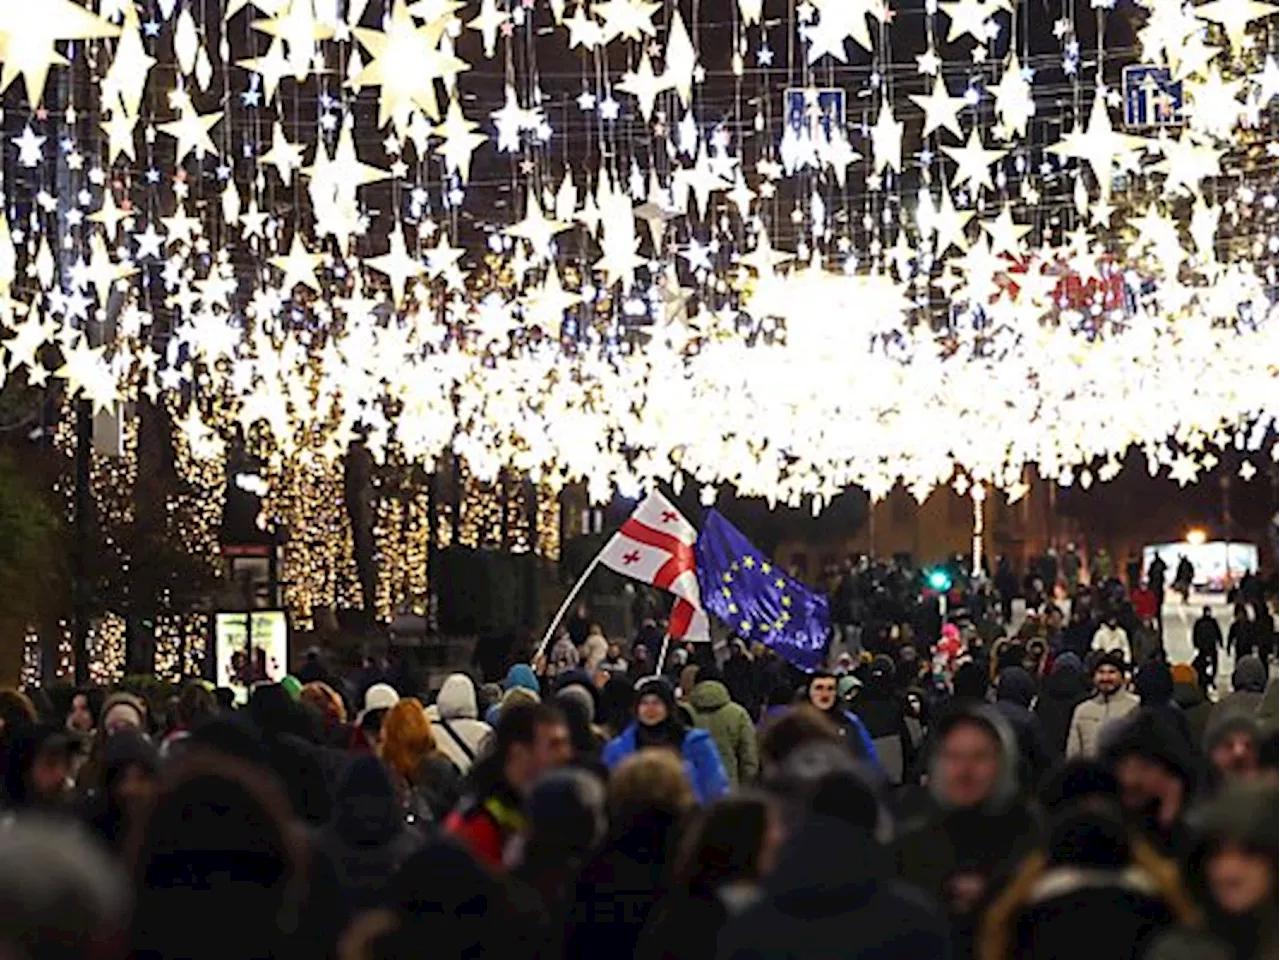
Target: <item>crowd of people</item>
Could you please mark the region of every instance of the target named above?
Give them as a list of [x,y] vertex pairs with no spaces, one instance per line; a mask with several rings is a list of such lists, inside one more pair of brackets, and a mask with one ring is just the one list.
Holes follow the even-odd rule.
[[1158,640],[1139,642],[1131,590],[1107,578],[1073,593],[1066,617],[1048,593],[1015,632],[979,584],[966,584],[942,602],[900,568],[866,564],[839,602],[857,606],[832,646],[830,668],[802,675],[769,649],[734,639],[719,657],[709,645],[676,646],[656,665],[661,624],[645,622],[633,643],[611,642],[582,609],[542,658],[516,649],[486,672],[450,674],[432,697],[404,673],[341,674],[314,652],[283,682],[258,684],[242,704],[196,680],[162,703],[119,689],[0,691],[0,957],[339,958],[603,957],[648,960],[862,957],[1266,959],[1277,956],[1277,685],[1256,650],[1236,658],[1231,685],[1193,664],[1169,663]]

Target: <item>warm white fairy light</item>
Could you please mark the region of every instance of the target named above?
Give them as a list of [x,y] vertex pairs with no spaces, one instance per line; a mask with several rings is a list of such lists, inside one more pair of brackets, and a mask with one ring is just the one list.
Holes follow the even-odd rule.
[[[302,627],[317,608],[361,604],[343,488],[343,456],[359,442],[379,468],[421,467],[462,487],[436,502],[436,544],[558,552],[557,491],[581,481],[592,499],[683,478],[815,509],[852,484],[880,497],[898,482],[918,497],[959,478],[992,496],[1018,494],[1030,468],[1046,479],[1107,478],[1129,448],[1143,449],[1153,470],[1190,484],[1224,444],[1256,449],[1277,415],[1277,200],[1274,182],[1275,29],[1270,5],[1220,0],[1194,8],[1150,0],[1138,36],[1144,62],[1168,68],[1185,89],[1183,129],[1126,129],[1113,65],[1082,60],[1068,21],[1061,30],[1064,69],[1083,71],[1073,111],[1044,123],[1050,100],[1026,44],[1006,43],[991,3],[947,2],[928,10],[930,38],[919,68],[888,63],[889,8],[879,3],[814,2],[796,37],[809,64],[874,96],[799,132],[771,115],[760,2],[741,0],[733,74],[745,83],[758,63],[762,96],[735,103],[758,137],[709,117],[697,93],[709,62],[681,14],[659,27],[648,0],[610,0],[566,17],[563,3],[462,11],[452,3],[383,3],[381,17],[350,20],[306,2],[270,3],[250,29],[271,39],[246,88],[213,97],[232,51],[210,48],[193,11],[144,26],[129,3],[90,8],[62,0],[47,26],[24,26],[0,9],[0,86],[22,79],[32,103],[72,39],[99,83],[74,92],[102,138],[66,145],[38,113],[12,134],[22,174],[38,178],[55,156],[80,178],[60,232],[0,218],[0,372],[38,384],[50,378],[100,408],[147,398],[170,415],[180,488],[165,505],[170,529],[191,554],[217,565],[228,450],[241,443],[266,465],[262,528],[282,532],[285,599]],[[618,65],[574,99],[605,132],[596,170],[570,171],[549,143],[560,107],[532,61],[508,55],[499,103],[477,104],[467,57],[499,58],[523,32],[562,36],[571,54]],[[425,597],[425,491],[416,488],[377,505],[377,615],[385,618]],[[95,505],[111,525],[128,522],[137,456],[94,462]],[[472,200],[489,151],[510,161],[512,205],[502,215]],[[947,43],[972,40],[986,79],[962,91],[935,33],[946,21]],[[319,103],[317,128],[287,127],[273,103],[291,89]],[[79,333],[112,299],[120,293],[119,334],[104,347]],[[347,98],[377,90],[379,135],[373,143]],[[872,54],[875,77],[849,61],[849,41]],[[475,225],[488,233],[488,255],[464,248]],[[177,649],[167,626],[163,670],[175,673]],[[71,449],[67,417],[57,426],[60,448]],[[634,125],[654,142],[633,151]],[[50,183],[35,202],[57,209]],[[152,332],[162,306],[175,321]],[[818,184],[780,192],[800,175]],[[143,27],[172,39],[144,44]],[[144,49],[174,51],[161,65]]]

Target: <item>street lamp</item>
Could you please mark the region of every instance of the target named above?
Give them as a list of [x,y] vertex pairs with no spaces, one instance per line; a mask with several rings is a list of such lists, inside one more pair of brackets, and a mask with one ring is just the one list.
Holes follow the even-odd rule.
[[1193,528],[1186,533],[1186,542],[1192,546],[1201,546],[1207,541],[1207,533],[1202,528]]

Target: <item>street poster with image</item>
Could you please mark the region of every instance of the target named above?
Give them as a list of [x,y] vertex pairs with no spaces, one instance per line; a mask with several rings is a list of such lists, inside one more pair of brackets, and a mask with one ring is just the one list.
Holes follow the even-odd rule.
[[[215,618],[216,684],[234,690],[236,703],[245,703],[253,686],[259,683],[280,682],[288,672],[288,627],[285,612],[277,610],[266,611],[217,613]],[[246,626],[252,622],[252,649],[246,641]]]

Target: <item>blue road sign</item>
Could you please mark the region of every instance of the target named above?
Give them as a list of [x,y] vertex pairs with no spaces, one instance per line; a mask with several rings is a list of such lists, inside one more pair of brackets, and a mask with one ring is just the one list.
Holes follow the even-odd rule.
[[784,108],[787,123],[795,133],[813,140],[821,133],[825,139],[830,139],[834,130],[843,130],[846,114],[845,90],[837,88],[793,88],[784,90]]
[[1125,109],[1125,125],[1131,128],[1173,126],[1183,123],[1183,109],[1184,103],[1182,82],[1174,80],[1167,68],[1141,65],[1126,67],[1123,72],[1123,89]]

